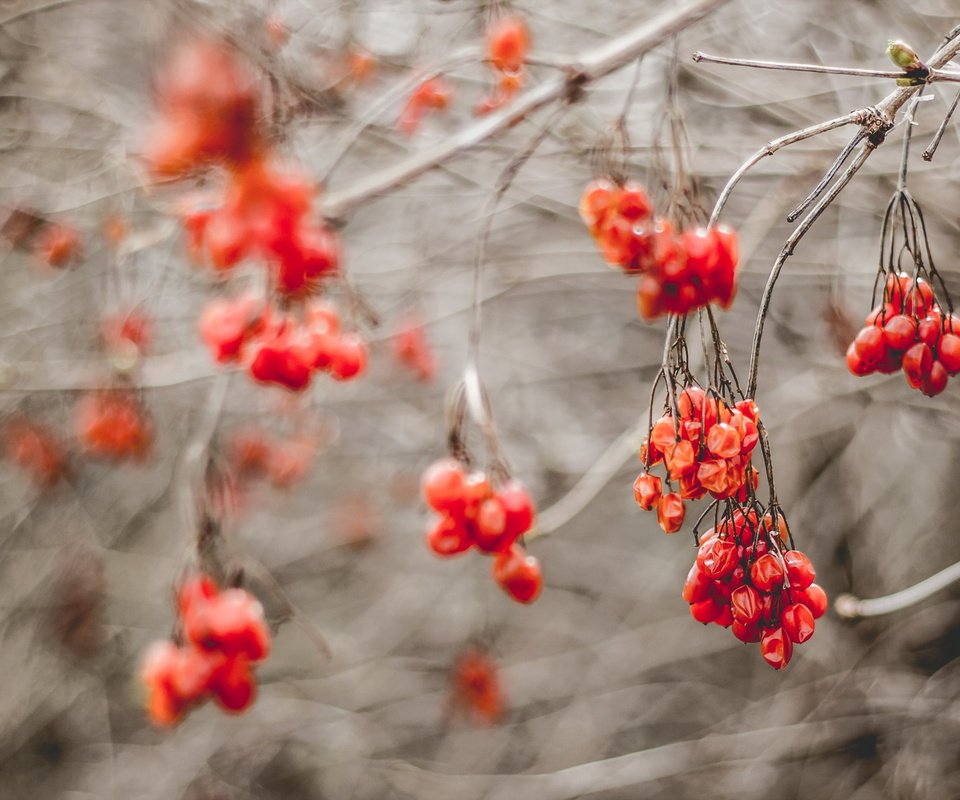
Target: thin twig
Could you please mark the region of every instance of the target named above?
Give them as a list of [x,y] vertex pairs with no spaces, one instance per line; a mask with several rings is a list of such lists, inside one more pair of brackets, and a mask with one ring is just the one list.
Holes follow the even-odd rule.
[[960,74],[953,72],[946,72],[932,68],[927,75],[915,76],[909,71],[876,70],[860,68],[837,67],[824,65],[767,61],[731,58],[697,52],[693,53],[693,61],[773,70],[867,77],[903,80],[915,79],[918,85],[935,82],[960,82]]
[[397,163],[355,182],[348,188],[322,197],[322,213],[329,219],[340,218],[370,199],[406,184],[428,171],[447,162],[492,137],[508,129],[533,112],[560,99],[575,100],[584,87],[634,61],[674,34],[694,23],[730,0],[689,0],[678,7],[672,8],[578,58],[569,59],[564,66],[564,74],[547,80],[519,96],[508,106],[470,125],[429,150],[415,154]]
[[922,154],[922,158],[926,161],[931,161],[948,126],[960,100],[960,91],[955,96],[946,114],[932,140],[930,144]]
[[844,594],[837,597],[834,602],[834,609],[839,616],[849,618],[878,616],[902,610],[920,602],[960,580],[960,561],[908,588],[892,594],[872,599],[861,599],[851,594]]
[[795,247],[831,202],[836,198],[875,150],[877,146],[868,140],[861,148],[857,156],[841,176],[805,217],[786,241],[775,262],[763,291],[754,332],[746,394],[751,398],[755,397],[759,362],[759,354],[764,324],[775,285],[784,264],[789,256],[793,254]]

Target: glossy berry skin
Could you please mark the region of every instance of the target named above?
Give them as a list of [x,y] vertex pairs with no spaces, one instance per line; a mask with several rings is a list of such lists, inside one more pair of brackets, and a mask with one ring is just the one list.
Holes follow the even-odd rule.
[[935,396],[943,392],[947,386],[948,378],[948,374],[943,364],[939,361],[934,361],[931,366],[930,372],[921,382],[921,390],[925,395],[930,397]]
[[897,351],[905,351],[916,341],[917,329],[917,323],[913,318],[902,314],[898,314],[888,318],[883,326],[883,334],[887,348]]
[[634,492],[634,497],[639,507],[646,511],[650,511],[655,507],[661,496],[662,492],[662,481],[661,477],[645,472],[639,475],[636,479],[633,486]]
[[950,376],[960,373],[960,336],[953,333],[946,333],[941,338],[938,348],[938,359]]
[[745,625],[757,623],[761,615],[761,604],[760,597],[755,588],[748,585],[742,585],[734,589],[730,596],[733,618]]
[[715,537],[699,545],[697,557],[697,563],[704,575],[715,580],[722,578],[731,573],[737,564],[737,543],[732,539],[724,539]]
[[685,506],[679,494],[672,492],[662,496],[657,503],[657,512],[658,522],[665,533],[675,533],[681,529],[685,514]]
[[766,662],[776,670],[784,669],[790,662],[793,652],[793,643],[782,628],[764,629],[761,640],[761,654]]
[[784,576],[783,567],[778,558],[771,553],[766,553],[758,558],[752,565],[750,569],[751,580],[756,588],[762,592],[770,592],[782,585]]
[[539,595],[542,588],[542,572],[538,560],[519,545],[514,544],[505,552],[496,555],[493,565],[493,576],[495,581],[510,597],[518,602],[526,604],[532,603]]
[[243,655],[237,655],[225,660],[221,667],[214,673],[211,683],[211,688],[215,701],[222,709],[231,713],[240,713],[248,708],[254,701],[256,694],[256,683],[250,668],[248,660]]
[[423,475],[422,482],[422,490],[424,498],[428,505],[436,511],[454,513],[462,513],[465,506],[466,475],[460,463],[453,458],[447,458],[436,461],[427,468]]
[[429,530],[427,536],[428,547],[437,555],[443,557],[454,556],[468,551],[473,545],[473,541],[468,530],[462,522],[450,516],[442,516]]
[[512,479],[502,485],[496,493],[496,496],[503,507],[505,514],[504,534],[508,537],[515,538],[527,532],[532,528],[536,514],[535,503],[528,489],[519,481]]
[[924,381],[930,374],[934,362],[932,352],[929,346],[924,343],[917,343],[911,347],[904,353],[903,362],[903,370],[909,385],[913,388],[921,388]]
[[356,334],[344,334],[340,339],[334,350],[329,369],[332,376],[337,380],[349,380],[363,373],[366,367],[368,357],[366,344],[361,337]]
[[815,629],[814,616],[808,607],[801,603],[794,603],[784,608],[781,614],[782,629],[793,643],[798,644],[806,642],[813,636]]
[[818,584],[814,583],[804,590],[800,591],[797,596],[798,601],[807,606],[812,613],[815,619],[821,617],[826,611],[828,604],[828,599],[826,593]]
[[799,590],[806,589],[815,580],[816,572],[810,559],[802,552],[795,550],[791,550],[783,553],[783,560],[786,566],[788,579],[792,588]]

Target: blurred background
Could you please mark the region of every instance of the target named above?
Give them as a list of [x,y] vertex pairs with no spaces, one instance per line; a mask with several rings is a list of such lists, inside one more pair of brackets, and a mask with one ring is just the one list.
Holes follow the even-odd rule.
[[[136,671],[142,649],[174,626],[172,589],[195,538],[184,450],[204,429],[220,371],[196,336],[196,316],[223,287],[191,262],[170,205],[191,182],[150,186],[137,159],[152,112],[152,70],[183,31],[226,33],[271,77],[282,157],[319,180],[347,143],[354,143],[328,182],[332,193],[469,125],[490,78],[477,59],[461,61],[447,74],[456,97],[409,138],[395,130],[409,76],[481,43],[490,7],[480,0],[227,2],[223,0],[9,0],[0,3],[0,215],[16,213],[0,244],[0,412],[39,421],[64,443],[70,467],[55,487],[40,488],[9,458],[0,467],[0,797],[225,800],[423,798],[960,798],[960,586],[886,617],[850,622],[828,613],[782,674],[723,630],[694,623],[679,592],[696,550],[689,529],[668,538],[631,498],[636,456],[615,467],[583,508],[529,546],[544,566],[545,589],[532,606],[515,605],[489,580],[489,561],[475,554],[443,562],[426,549],[418,475],[446,450],[445,396],[465,368],[476,235],[498,173],[550,110],[350,214],[341,233],[349,279],[381,324],[356,317],[373,349],[369,374],[352,384],[320,379],[298,400],[231,373],[211,446],[223,455],[234,433],[256,426],[283,440],[311,431],[303,478],[245,484],[223,529],[228,555],[279,626],[272,657],[259,668],[260,694],[251,711],[232,718],[208,703],[171,731],[150,727]],[[960,417],[954,385],[933,400],[909,389],[901,376],[853,378],[842,355],[870,307],[883,208],[895,188],[901,124],[787,261],[767,322],[757,400],[771,437],[779,493],[798,546],[810,555],[828,595],[880,596],[902,589],[959,560]],[[561,502],[608,448],[644,417],[663,344],[663,326],[638,320],[633,280],[605,266],[577,215],[578,197],[593,174],[593,153],[622,109],[635,70],[629,67],[598,82],[559,118],[500,203],[486,252],[480,370],[513,473],[532,488],[542,512]],[[733,0],[677,37],[679,96],[705,208],[741,162],[771,138],[879,101],[891,88],[880,79],[773,72],[691,63],[692,51],[886,69],[886,40],[903,38],[927,56],[960,19],[953,1]],[[736,190],[722,218],[740,230],[743,251],[739,298],[719,322],[735,365],[745,373],[760,290],[791,227],[784,221],[853,134],[842,129],[784,150],[757,167]],[[104,318],[133,307],[151,319],[153,342],[132,373],[157,434],[153,452],[143,463],[106,464],[82,458],[72,440],[73,403],[111,375],[100,332]],[[908,184],[926,214],[933,256],[956,295],[960,140],[951,125],[932,164],[919,159],[955,93],[940,83],[919,108]],[[664,3],[514,2],[533,32],[533,53],[547,62],[581,53],[663,11]],[[628,117],[628,173],[649,185],[674,50],[669,41],[644,59]],[[53,221],[83,233],[83,255],[71,270],[50,269],[18,237],[16,228]],[[395,359],[391,335],[410,319],[420,320],[438,368],[424,380]],[[462,688],[464,653],[492,686],[479,707]],[[363,81],[342,80],[345,53],[372,53],[377,69]],[[287,41],[264,47],[265,20],[282,21]],[[534,66],[530,84],[551,78],[550,66]],[[256,267],[241,267],[231,286],[251,281]]]

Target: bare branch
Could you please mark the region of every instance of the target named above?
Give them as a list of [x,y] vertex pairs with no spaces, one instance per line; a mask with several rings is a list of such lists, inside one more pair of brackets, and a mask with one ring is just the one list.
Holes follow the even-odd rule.
[[960,580],[960,561],[937,573],[907,588],[893,594],[871,599],[860,599],[851,594],[844,594],[837,597],[834,602],[834,609],[840,617],[851,618],[878,616],[899,611],[921,602],[939,591]]

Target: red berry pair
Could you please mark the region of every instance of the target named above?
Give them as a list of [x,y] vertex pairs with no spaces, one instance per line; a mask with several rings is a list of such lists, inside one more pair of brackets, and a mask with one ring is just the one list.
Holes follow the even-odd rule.
[[254,664],[268,657],[272,639],[260,604],[250,593],[238,588],[220,590],[208,576],[196,575],[186,580],[181,588],[178,601],[184,644],[180,645],[168,640],[154,643],[146,652],[141,670],[141,677],[147,689],[147,711],[156,725],[169,726],[177,723],[189,709],[212,697],[223,710],[238,713],[252,705],[256,691],[256,682],[252,669]]
[[652,319],[665,314],[684,314],[715,301],[725,309],[732,303],[736,288],[736,271],[738,264],[738,240],[735,232],[725,227],[688,229],[677,234],[669,221],[653,217],[652,204],[641,186],[630,183],[619,185],[605,178],[588,183],[579,205],[580,215],[599,246],[605,260],[628,273],[641,273],[637,294],[638,309],[644,318]]
[[539,562],[516,541],[532,527],[535,516],[535,506],[528,490],[518,481],[510,480],[495,489],[482,471],[468,472],[460,462],[451,457],[433,463],[422,476],[422,491],[427,504],[441,515],[429,531],[427,537],[428,546],[439,556],[450,557],[474,548],[482,552],[494,555],[493,576],[496,583],[517,602],[529,603],[536,599],[542,589],[542,575]]
[[[751,461],[751,455],[759,440],[757,424],[759,412],[753,400],[740,401],[732,407],[720,398],[692,384],[677,396],[678,416],[676,421],[670,412],[656,422],[641,447],[641,455],[645,468],[633,484],[636,503],[644,510],[656,510],[659,524],[666,533],[674,533],[682,527],[685,515],[684,500],[697,500],[708,493],[716,499],[734,498],[744,502],[749,490],[757,487],[759,476]],[[679,491],[663,492],[663,480],[648,470],[663,461],[668,484],[672,481],[677,482]]]
[[337,380],[345,381],[357,377],[365,370],[368,358],[366,343],[358,334],[340,331],[340,316],[332,304],[313,300],[304,306],[302,321],[288,315],[275,314],[252,295],[244,294],[232,299],[217,299],[210,302],[200,317],[200,334],[219,363],[244,362],[252,377],[258,382],[282,386],[293,391],[302,391],[309,386],[314,372],[325,371]]
[[490,112],[506,104],[522,88],[524,80],[524,65],[530,45],[530,33],[525,21],[517,15],[507,15],[493,21],[488,29],[486,45],[488,61],[497,74],[496,87],[477,105],[476,114],[482,115]]
[[866,324],[848,348],[846,356],[848,368],[854,375],[861,376],[877,372],[890,375],[902,369],[909,385],[929,396],[935,396],[946,388],[948,377],[960,373],[960,322],[952,314],[943,312],[929,283],[921,278],[914,280],[906,273],[890,274],[885,282],[883,303],[872,311],[866,320]]
[[786,536],[783,521],[779,520],[779,535],[769,514],[765,516],[758,529],[756,512],[751,511],[745,514],[738,509],[701,537],[697,556],[684,584],[682,596],[690,605],[690,614],[700,623],[729,627],[736,638],[747,643],[759,643],[762,657],[774,669],[784,669],[791,659],[794,645],[808,641],[815,632],[815,619],[823,615],[827,606],[827,594],[814,582],[815,570],[808,557],[800,551],[782,549]]
[[117,389],[92,392],[81,397],[75,407],[75,422],[77,435],[85,452],[92,456],[116,461],[129,459],[142,461],[148,455],[153,441],[153,426],[142,405],[133,393],[126,390]]

